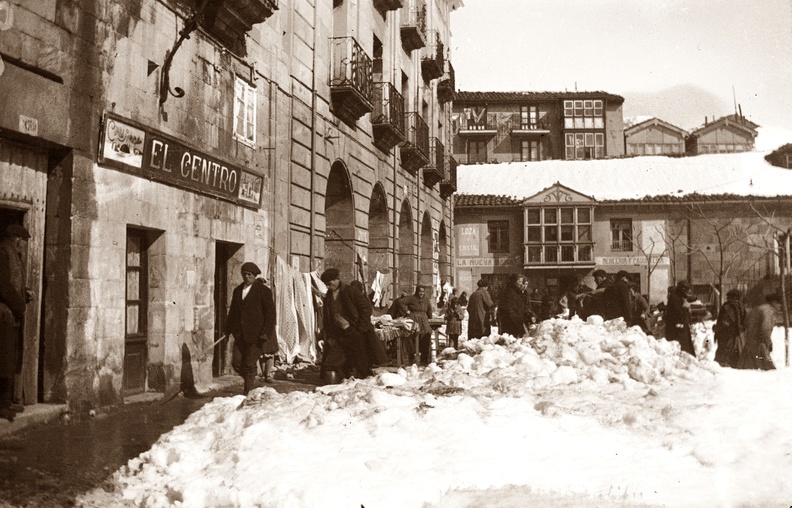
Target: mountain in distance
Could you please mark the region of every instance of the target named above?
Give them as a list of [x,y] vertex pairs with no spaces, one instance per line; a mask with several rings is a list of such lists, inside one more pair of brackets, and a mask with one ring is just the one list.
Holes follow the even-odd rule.
[[[676,126],[689,131],[705,124],[705,118],[714,119],[734,113],[734,104],[728,102],[711,92],[693,85],[679,85],[654,92],[628,92],[620,94],[624,97],[623,114],[625,119],[636,117],[655,117]],[[743,111],[747,118],[751,119],[747,111]]]

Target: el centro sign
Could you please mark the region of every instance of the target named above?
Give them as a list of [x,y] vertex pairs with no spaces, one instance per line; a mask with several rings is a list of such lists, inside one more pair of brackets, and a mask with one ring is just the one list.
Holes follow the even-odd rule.
[[212,156],[196,150],[177,140],[155,130],[139,126],[132,122],[109,114],[105,120],[99,159],[100,163],[128,173],[222,199],[243,204],[259,206],[263,184],[263,178]]

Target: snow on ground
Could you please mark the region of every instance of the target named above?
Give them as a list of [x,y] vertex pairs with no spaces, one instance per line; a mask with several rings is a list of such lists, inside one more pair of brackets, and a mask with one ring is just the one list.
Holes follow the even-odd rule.
[[[792,484],[786,478],[792,470],[792,369],[765,372],[724,369],[708,360],[707,325],[697,328],[701,361],[681,352],[677,343],[647,336],[619,320],[603,323],[596,315],[587,321],[555,319],[541,323],[524,339],[497,335],[465,342],[460,351],[445,349],[436,363],[424,369],[415,366],[320,388],[313,393],[279,394],[269,387],[255,389],[250,395],[215,399],[113,475],[111,491],[96,489],[77,499],[80,506],[396,507],[529,506],[788,506],[792,499]],[[783,351],[783,333],[775,333],[775,352]]]

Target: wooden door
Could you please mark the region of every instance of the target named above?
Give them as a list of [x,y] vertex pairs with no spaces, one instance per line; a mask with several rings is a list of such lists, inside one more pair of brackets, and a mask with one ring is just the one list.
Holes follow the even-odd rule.
[[146,236],[144,231],[129,229],[127,235],[126,274],[126,323],[123,384],[124,396],[145,391],[147,355],[147,318],[148,314],[147,303],[148,284],[147,251]]

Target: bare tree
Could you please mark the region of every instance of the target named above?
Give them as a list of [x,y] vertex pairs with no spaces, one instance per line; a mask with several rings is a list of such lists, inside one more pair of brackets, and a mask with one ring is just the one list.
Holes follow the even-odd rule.
[[[700,204],[691,204],[688,208],[690,218],[691,238],[696,238],[700,241],[682,241],[691,255],[697,255],[702,259],[717,281],[718,295],[717,308],[719,309],[722,303],[722,290],[724,280],[728,277],[731,270],[741,262],[741,253],[744,247],[743,236],[737,217],[733,216],[728,218],[720,217],[714,217],[706,212]],[[712,238],[715,247],[711,250],[706,249],[700,239]]]
[[662,260],[664,256],[668,253],[668,248],[664,238],[665,233],[660,227],[656,226],[652,229],[658,234],[654,235],[644,235],[642,231],[635,235],[633,239],[633,245],[642,255],[644,260],[647,273],[647,294],[651,295],[651,276]]
[[677,277],[677,268],[679,253],[678,246],[682,246],[685,250],[685,257],[690,255],[687,245],[684,238],[687,229],[686,227],[687,219],[671,219],[666,228],[666,243],[670,260],[671,274],[671,281],[676,283]]

